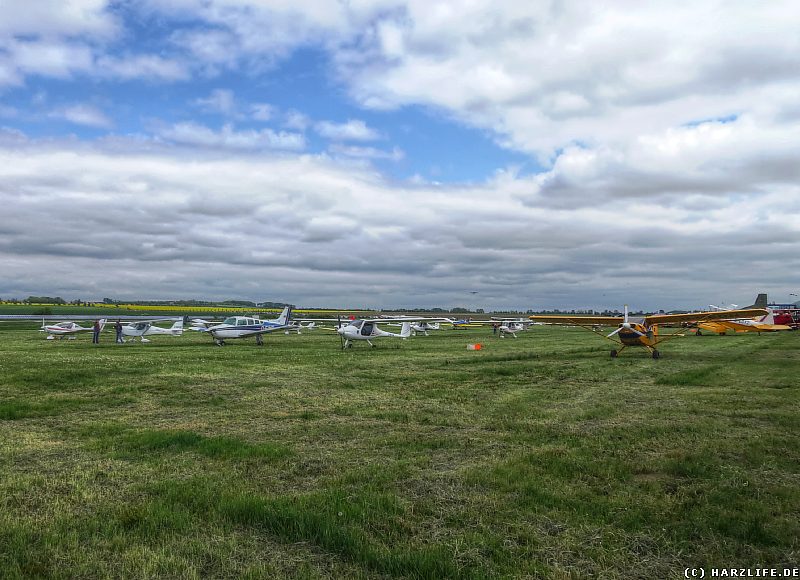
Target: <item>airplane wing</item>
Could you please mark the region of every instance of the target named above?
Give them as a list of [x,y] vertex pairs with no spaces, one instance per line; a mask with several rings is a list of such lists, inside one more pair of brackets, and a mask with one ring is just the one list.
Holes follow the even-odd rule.
[[728,328],[736,331],[737,332],[768,332],[786,330],[791,330],[791,327],[785,325],[762,323],[744,324],[734,321],[724,321],[720,323]]
[[452,322],[452,319],[442,318],[420,317],[394,317],[392,318],[365,318],[361,319],[369,322],[382,323],[391,323],[414,322]]
[[653,315],[645,317],[645,321],[648,326],[663,324],[691,322],[701,322],[719,320],[725,320],[760,317],[768,314],[767,309],[756,308],[748,309],[717,311],[688,313],[684,314],[675,314]]
[[527,318],[532,322],[538,322],[547,324],[577,326],[617,326],[625,321],[623,317],[576,315],[532,315]]

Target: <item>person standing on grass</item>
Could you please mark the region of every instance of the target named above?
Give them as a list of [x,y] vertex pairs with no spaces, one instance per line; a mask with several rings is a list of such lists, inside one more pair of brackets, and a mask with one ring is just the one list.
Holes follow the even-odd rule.
[[93,338],[92,340],[93,344],[99,344],[99,339],[101,328],[101,326],[99,320],[95,320],[94,322],[93,329]]
[[118,319],[115,324],[116,338],[116,343],[122,343],[124,342],[123,337],[123,331],[121,321],[122,320]]

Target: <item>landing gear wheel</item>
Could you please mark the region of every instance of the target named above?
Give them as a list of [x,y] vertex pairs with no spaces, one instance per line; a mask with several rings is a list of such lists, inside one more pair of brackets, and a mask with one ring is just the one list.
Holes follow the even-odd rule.
[[610,353],[611,358],[617,358],[618,354],[618,352],[616,349],[612,349]]
[[652,352],[652,358],[655,359],[659,359],[660,357],[660,353],[658,350],[654,349]]
[[225,342],[222,340],[217,340],[216,342],[217,346],[221,346],[219,347],[225,346]]
[[696,332],[696,336],[702,336],[702,332],[701,329],[698,328]]

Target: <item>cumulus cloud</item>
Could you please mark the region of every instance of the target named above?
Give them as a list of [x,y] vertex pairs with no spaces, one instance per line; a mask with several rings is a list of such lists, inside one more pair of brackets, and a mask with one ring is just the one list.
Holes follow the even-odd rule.
[[329,121],[321,121],[315,124],[315,130],[324,138],[337,141],[370,141],[380,139],[380,134],[375,130],[367,126],[363,120],[351,119],[343,123],[337,123]]
[[237,131],[232,125],[226,124],[218,131],[194,122],[184,122],[157,130],[157,135],[161,138],[175,143],[194,146],[243,150],[275,149],[294,150],[302,150],[305,146],[305,139],[301,134],[282,131],[278,132],[271,129]]
[[[727,299],[745,304],[758,288],[786,294],[800,282],[790,268],[800,248],[800,155],[799,13],[789,0],[756,5],[720,1],[641,5],[632,11],[628,2],[509,3],[402,0],[336,3],[302,0],[290,4],[239,0],[147,0],[133,7],[139,17],[164,19],[174,30],[159,57],[111,55],[123,25],[103,1],[87,0],[73,3],[47,3],[18,18],[0,11],[0,86],[22,85],[27,76],[180,79],[190,74],[217,75],[227,70],[257,75],[303,47],[326,53],[333,68],[324,72],[360,107],[390,111],[419,106],[435,116],[482,129],[504,147],[534,156],[545,170],[532,176],[501,169],[485,183],[447,186],[416,179],[401,185],[383,177],[364,160],[401,157],[402,150],[364,146],[382,135],[362,120],[314,122],[302,113],[236,103],[233,93],[215,92],[197,104],[236,119],[276,120],[285,130],[211,127],[188,121],[158,128],[159,142],[120,139],[96,144],[33,142],[18,134],[0,134],[0,202],[12,213],[0,223],[0,254],[8,271],[0,292],[47,293],[27,284],[63,273],[68,264],[88,270],[84,289],[108,288],[109,278],[90,275],[108,264],[122,265],[132,276],[118,291],[141,297],[138,282],[156,279],[162,295],[230,297],[229,278],[247,271],[244,292],[257,299],[265,287],[290,301],[378,306],[464,303],[476,289],[484,306],[616,306],[638,295],[649,297],[639,307],[694,306],[719,301],[718,289],[725,286]],[[303,132],[311,128],[333,143],[326,154],[307,155]],[[100,110],[77,109],[71,122],[110,127]],[[45,232],[20,226],[43,218],[54,226]],[[208,280],[208,262],[225,277]]]
[[113,122],[108,116],[95,106],[87,104],[75,104],[52,111],[49,116],[53,118],[63,119],[73,124],[102,129],[107,129],[113,127]]
[[196,99],[193,103],[203,111],[217,113],[226,116],[235,116],[237,113],[237,107],[233,91],[226,89],[214,89],[208,97]]
[[[609,306],[640,300],[636,307],[695,306],[719,300],[719,288],[726,288],[726,298],[746,302],[756,290],[753,280],[772,292],[788,292],[786,267],[795,257],[800,231],[800,194],[789,182],[782,191],[731,195],[722,203],[695,206],[675,204],[663,197],[608,197],[602,204],[555,207],[544,199],[526,195],[538,188],[539,177],[501,172],[485,183],[468,186],[404,185],[386,181],[372,170],[339,164],[326,156],[264,154],[231,156],[212,147],[192,150],[154,147],[122,140],[115,150],[71,142],[38,142],[16,135],[0,141],[0,202],[8,211],[0,229],[0,250],[5,270],[0,295],[33,293],[68,268],[79,269],[82,283],[75,293],[135,297],[200,296],[218,298],[231,297],[233,278],[237,295],[257,299],[278,298],[306,304],[364,305],[368,306],[455,305],[471,300],[483,308]],[[47,229],[30,229],[29,223],[48,223]]]
[[334,143],[328,149],[331,154],[354,158],[367,159],[378,159],[396,161],[402,160],[405,156],[404,152],[400,148],[395,147],[390,151],[369,147],[346,145]]

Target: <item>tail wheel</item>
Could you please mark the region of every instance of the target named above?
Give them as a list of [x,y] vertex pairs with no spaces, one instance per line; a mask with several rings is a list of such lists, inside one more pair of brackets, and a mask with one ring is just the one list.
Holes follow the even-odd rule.
[[618,354],[618,352],[616,349],[612,349],[610,353],[611,358],[617,358]]
[[654,349],[652,352],[652,358],[655,359],[659,359],[660,357],[660,353],[658,350]]

